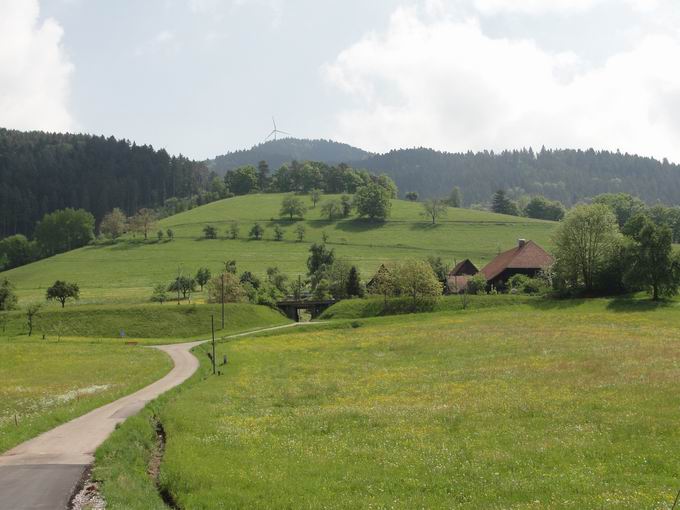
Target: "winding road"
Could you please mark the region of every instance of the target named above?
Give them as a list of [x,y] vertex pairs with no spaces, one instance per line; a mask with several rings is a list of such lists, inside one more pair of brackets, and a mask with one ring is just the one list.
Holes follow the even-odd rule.
[[[105,441],[119,423],[138,412],[150,401],[187,380],[199,368],[199,362],[190,350],[206,341],[179,344],[155,346],[169,355],[174,363],[173,369],[160,380],[130,395],[108,404],[55,428],[19,445],[0,456],[0,510],[61,510],[66,509],[73,492],[88,466],[93,462],[95,449]],[[261,332],[286,328],[298,325],[294,323],[288,325],[268,328],[230,336],[225,338],[237,338]]]

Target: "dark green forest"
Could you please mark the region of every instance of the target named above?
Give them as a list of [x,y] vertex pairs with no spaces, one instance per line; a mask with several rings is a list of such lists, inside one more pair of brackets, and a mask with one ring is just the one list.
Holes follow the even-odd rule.
[[149,145],[137,145],[126,140],[79,134],[63,134],[0,129],[0,238],[17,233],[31,235],[36,224],[46,213],[65,208],[81,208],[91,212],[98,221],[109,211],[118,206],[129,215],[144,207],[154,208],[163,205],[166,199],[173,197],[187,197],[197,193],[208,185],[209,173],[204,163],[192,161],[182,156],[172,157],[164,150],[155,150]]
[[220,175],[239,167],[249,165],[256,165],[261,161],[266,161],[274,171],[284,164],[294,161],[317,161],[332,165],[353,162],[356,167],[361,167],[359,162],[369,157],[370,153],[349,145],[328,140],[311,140],[291,138],[286,138],[278,140],[266,142],[255,146],[247,150],[238,151],[219,156],[207,162],[210,168]]
[[625,192],[639,197],[650,205],[659,202],[671,205],[680,204],[680,166],[663,161],[627,154],[590,150],[528,150],[456,154],[435,151],[430,149],[394,150],[384,155],[376,155],[361,162],[361,167],[375,172],[384,173],[393,178],[402,192],[415,191],[422,197],[443,197],[456,185],[462,190],[464,204],[488,203],[496,190],[505,188],[512,199],[525,195],[541,195],[569,206],[603,193]]
[[475,153],[448,153],[423,148],[395,150],[385,154],[373,154],[335,142],[312,140],[281,139],[256,146],[249,150],[231,153],[208,162],[217,171],[222,172],[244,165],[257,165],[259,161],[266,160],[274,171],[287,162],[313,160],[333,165],[343,161],[353,168],[366,169],[377,174],[385,173],[395,181],[403,196],[407,192],[417,192],[422,199],[446,197],[454,186],[461,188],[464,206],[478,203],[489,204],[494,193],[503,188],[513,200],[526,195],[541,195],[569,206],[602,193],[626,192],[638,196],[650,205],[659,202],[671,205],[680,204],[680,166],[663,161],[628,154],[589,150],[542,150],[536,153],[532,149],[496,153],[487,151]]

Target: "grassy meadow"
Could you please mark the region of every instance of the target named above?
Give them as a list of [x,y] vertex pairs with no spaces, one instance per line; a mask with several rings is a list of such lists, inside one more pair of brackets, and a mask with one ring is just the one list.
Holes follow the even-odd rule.
[[[282,325],[291,322],[279,312],[268,307],[239,303],[225,303],[225,328],[221,329],[221,305],[203,305],[167,303],[163,304],[125,305],[92,305],[72,306],[62,309],[58,307],[48,307],[41,311],[34,321],[34,335],[41,338],[43,334],[49,339],[57,339],[61,337],[110,338],[120,338],[123,331],[126,340],[136,340],[154,344],[164,343],[185,342],[191,339],[209,337],[211,332],[211,315],[214,316],[216,333],[221,336],[272,326]],[[28,330],[25,311],[14,311],[7,313],[4,335],[26,335]],[[0,337],[4,334],[0,327]]]
[[21,338],[0,339],[0,437],[0,453],[32,437],[145,386],[160,378],[170,370],[172,363],[167,355],[154,349],[103,342],[87,342],[55,341]]
[[[659,508],[671,508],[680,478],[680,408],[676,400],[680,389],[680,309],[677,302],[662,305],[628,300],[596,300],[592,301],[532,302],[510,307],[336,322],[330,327],[228,341],[219,345],[219,357],[226,353],[230,361],[221,377],[208,377],[206,369],[154,410],[163,422],[168,440],[159,480],[182,508]],[[123,438],[150,437],[148,422],[142,417],[123,426],[98,454],[98,473],[104,475],[104,492],[114,508],[155,508],[153,501],[138,497],[154,491],[144,472],[144,454],[127,449]],[[135,471],[123,468],[134,457]]]
[[[158,226],[165,231],[171,227],[175,233],[174,242],[149,240],[126,238],[115,244],[89,246],[2,273],[17,286],[17,292],[22,303],[43,301],[45,289],[58,278],[80,283],[82,303],[136,303],[148,301],[154,283],[172,281],[179,269],[192,275],[200,266],[207,266],[215,273],[221,269],[224,260],[236,259],[240,271],[249,270],[263,276],[268,266],[276,266],[292,276],[305,272],[310,243],[320,241],[324,231],[339,256],[357,265],[368,279],[382,262],[438,255],[450,263],[468,257],[481,267],[501,250],[513,247],[519,237],[535,240],[548,248],[555,223],[462,209],[449,209],[448,216],[433,226],[421,214],[422,204],[397,200],[393,201],[392,216],[385,223],[373,223],[352,217],[331,222],[321,217],[321,205],[309,209],[303,222],[307,232],[304,242],[296,242],[293,230],[298,222],[291,222],[278,217],[283,194],[264,194],[243,196],[219,201],[162,220]],[[247,240],[249,230],[256,221],[266,227],[265,239],[260,242]],[[202,228],[209,224],[218,228],[219,240],[203,240]],[[241,232],[238,240],[227,240],[227,230],[233,220],[239,223]],[[279,224],[286,232],[282,242],[273,242],[273,228]]]

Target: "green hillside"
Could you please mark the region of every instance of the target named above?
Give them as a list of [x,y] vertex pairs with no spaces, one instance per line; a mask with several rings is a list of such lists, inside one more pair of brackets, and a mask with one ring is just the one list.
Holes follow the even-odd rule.
[[[43,301],[46,287],[58,279],[78,282],[81,288],[81,303],[118,302],[142,302],[148,300],[153,284],[160,282],[169,282],[181,267],[184,272],[193,274],[202,265],[217,273],[224,260],[237,260],[239,271],[248,270],[263,275],[269,266],[278,266],[283,272],[293,275],[303,273],[310,243],[321,240],[323,231],[327,233],[329,243],[336,251],[338,256],[358,266],[365,278],[370,276],[382,262],[412,257],[441,256],[449,263],[468,257],[481,267],[501,250],[514,246],[518,238],[527,238],[549,247],[554,223],[463,209],[450,209],[448,216],[435,226],[421,216],[422,206],[417,203],[394,200],[391,218],[384,223],[374,223],[353,218],[330,222],[321,217],[320,205],[309,210],[303,223],[308,231],[304,242],[296,242],[293,230],[297,223],[279,219],[279,210],[283,194],[241,196],[216,202],[162,220],[159,225],[163,230],[173,228],[176,238],[172,241],[125,239],[113,245],[89,246],[2,273],[15,284],[21,301]],[[267,229],[263,241],[247,241],[248,231],[257,220]],[[220,239],[204,241],[202,230],[207,223],[218,228]],[[232,220],[240,224],[241,240],[228,240],[226,232]],[[285,229],[285,241],[273,241],[273,228],[276,224]]]

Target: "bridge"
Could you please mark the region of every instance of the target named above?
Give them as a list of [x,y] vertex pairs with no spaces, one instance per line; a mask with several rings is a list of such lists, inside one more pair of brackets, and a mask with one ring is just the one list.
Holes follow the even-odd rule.
[[299,311],[302,310],[310,311],[312,319],[316,318],[320,315],[327,309],[339,300],[286,300],[277,302],[277,307],[285,313],[287,317],[297,322],[300,322],[300,318]]

